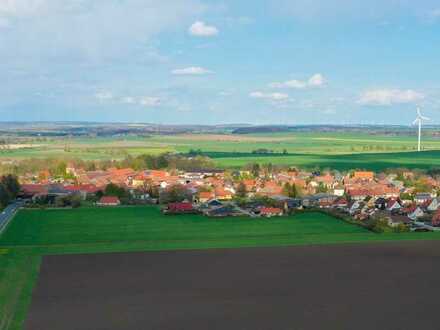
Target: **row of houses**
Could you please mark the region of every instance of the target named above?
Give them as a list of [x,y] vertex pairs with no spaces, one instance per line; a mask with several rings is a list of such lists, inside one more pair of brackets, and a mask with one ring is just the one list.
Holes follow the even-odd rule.
[[[271,215],[302,207],[332,208],[342,210],[359,219],[367,219],[379,212],[390,212],[392,216],[408,215],[408,218],[421,218],[421,211],[430,214],[436,211],[437,191],[440,187],[440,181],[436,178],[424,175],[418,177],[418,182],[422,182],[427,191],[420,192],[413,186],[404,183],[402,179],[414,180],[415,174],[409,171],[399,174],[376,174],[370,171],[357,171],[345,173],[333,172],[311,172],[294,169],[253,176],[249,172],[243,171],[233,173],[216,170],[181,171],[149,170],[136,171],[130,168],[87,171],[70,166],[66,169],[69,179],[45,177],[42,181],[39,176],[27,176],[22,178],[22,196],[29,198],[44,196],[54,198],[75,193],[84,199],[106,189],[107,185],[112,184],[122,187],[140,199],[149,199],[152,191],[165,192],[175,186],[183,187],[191,197],[188,203],[195,205],[206,205],[213,201],[220,201],[223,207],[212,211],[221,214],[240,214],[240,209],[230,207],[231,203],[223,205],[233,199],[241,188],[245,188],[245,195],[250,198],[258,196],[267,197],[278,202],[279,207],[262,209],[262,214]],[[299,198],[290,198],[285,186],[294,186]],[[104,199],[100,205],[114,205],[120,203],[115,201],[107,203]],[[259,211],[241,209],[246,214],[255,214]],[[410,195],[412,199],[405,199]],[[391,210],[389,204],[393,205]]]

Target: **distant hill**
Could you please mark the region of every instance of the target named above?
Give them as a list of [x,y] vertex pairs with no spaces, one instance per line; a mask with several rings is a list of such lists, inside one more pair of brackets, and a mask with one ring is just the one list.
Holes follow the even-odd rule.
[[241,127],[236,129],[231,132],[234,134],[242,134],[261,133],[268,133],[283,132],[287,132],[291,131],[291,128],[287,126],[252,126],[250,127]]

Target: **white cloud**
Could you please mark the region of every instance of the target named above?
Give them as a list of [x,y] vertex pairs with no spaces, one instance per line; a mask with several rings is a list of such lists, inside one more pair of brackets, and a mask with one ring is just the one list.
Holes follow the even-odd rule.
[[310,79],[309,78],[308,85],[313,87],[317,87],[321,86],[325,84],[325,79],[322,74],[315,74]]
[[413,103],[422,100],[425,96],[421,93],[408,89],[409,90],[391,89],[378,89],[374,90],[365,91],[360,97],[358,103],[362,105],[379,106],[390,106],[394,104],[400,104]]
[[111,92],[105,91],[101,91],[97,93],[96,92],[95,97],[101,102],[113,99],[113,94]]
[[0,18],[11,20],[8,34],[0,34],[0,53],[16,57],[33,58],[37,53],[39,66],[44,59],[51,61],[55,53],[58,60],[63,58],[81,60],[92,60],[98,63],[105,59],[112,58],[119,58],[124,55],[139,51],[141,45],[146,48],[154,36],[165,31],[182,30],[190,20],[199,15],[203,14],[208,6],[202,4],[200,0],[169,0],[165,1],[145,0],[44,0],[0,0]]
[[190,35],[201,37],[210,37],[218,35],[219,31],[218,30],[215,26],[211,26],[202,21],[196,21],[190,26],[188,31]]
[[326,81],[323,75],[318,73],[310,77],[307,81],[295,80],[291,80],[283,82],[275,82],[268,85],[270,86],[268,87],[281,89],[284,88],[298,89],[313,88],[320,87],[324,85],[325,85]]
[[207,69],[200,67],[189,67],[181,69],[176,69],[171,72],[174,75],[204,75],[213,73],[213,72]]
[[257,91],[253,92],[252,92],[248,95],[252,98],[263,99],[274,101],[284,101],[288,99],[289,99],[289,95],[284,93],[265,93]]
[[158,106],[162,103],[161,102],[160,98],[156,97],[149,96],[145,96],[140,99],[139,104],[146,107],[151,107]]

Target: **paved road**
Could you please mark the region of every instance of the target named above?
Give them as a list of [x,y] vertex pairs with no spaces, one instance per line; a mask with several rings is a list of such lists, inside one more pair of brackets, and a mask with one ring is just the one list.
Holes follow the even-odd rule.
[[24,205],[24,201],[15,201],[6,207],[0,214],[0,234],[4,231],[9,222],[11,221],[18,209]]

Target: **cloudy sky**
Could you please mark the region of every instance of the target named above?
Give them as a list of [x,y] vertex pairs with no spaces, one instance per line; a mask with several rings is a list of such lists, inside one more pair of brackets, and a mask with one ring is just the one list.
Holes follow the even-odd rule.
[[347,124],[352,123],[375,124],[410,124],[415,116],[415,108],[419,105],[434,124],[440,124],[440,4],[438,0],[218,0],[0,0],[0,121],[27,120],[149,122],[168,124],[210,124],[233,123],[272,124]]

